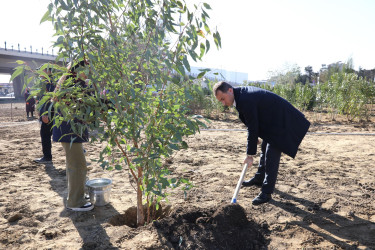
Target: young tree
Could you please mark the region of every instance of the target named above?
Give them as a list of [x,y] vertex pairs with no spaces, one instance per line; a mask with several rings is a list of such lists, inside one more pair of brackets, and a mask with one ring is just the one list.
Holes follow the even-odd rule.
[[294,64],[284,64],[282,68],[277,70],[271,71],[268,72],[269,76],[269,78],[268,82],[272,82],[276,84],[293,84],[298,77],[301,73],[300,68],[298,65]]
[[[87,89],[72,88],[68,79],[54,95],[55,107],[64,115],[55,122],[57,127],[62,119],[80,121],[74,128],[75,132],[80,133],[86,129],[99,131],[93,139],[109,143],[101,152],[99,161],[102,167],[108,169],[122,169],[125,165],[136,184],[137,200],[137,221],[140,226],[150,219],[150,208],[145,216],[143,210],[143,203],[158,205],[168,194],[166,188],[191,185],[186,179],[169,178],[170,170],[162,164],[164,159],[168,157],[176,150],[188,147],[183,137],[197,133],[200,122],[187,116],[187,95],[182,82],[190,69],[189,58],[195,61],[200,60],[209,50],[212,39],[217,48],[222,47],[219,32],[211,30],[208,24],[210,6],[204,3],[190,7],[183,1],[169,0],[53,0],[41,22],[51,20],[55,28],[57,37],[55,45],[59,50],[57,59],[75,63],[83,60],[90,63],[81,69],[91,79]],[[169,84],[174,84],[174,88],[165,88]],[[203,77],[203,71],[198,77]],[[64,75],[70,74],[65,70]]]

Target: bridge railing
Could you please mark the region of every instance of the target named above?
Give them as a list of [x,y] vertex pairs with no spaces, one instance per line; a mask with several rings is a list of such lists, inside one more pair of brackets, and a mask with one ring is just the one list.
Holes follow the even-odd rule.
[[38,53],[38,48],[35,49],[35,51],[33,51],[33,46],[31,45],[29,46],[29,50],[25,47],[22,49],[19,43],[17,45],[17,47],[16,47],[12,44],[9,46],[5,40],[4,44],[4,47],[0,47],[1,50],[14,51],[16,51],[22,53],[34,54],[51,56],[55,56],[53,48],[51,50],[51,54],[49,50],[46,50],[46,52],[42,46],[41,48],[41,52],[39,51]]

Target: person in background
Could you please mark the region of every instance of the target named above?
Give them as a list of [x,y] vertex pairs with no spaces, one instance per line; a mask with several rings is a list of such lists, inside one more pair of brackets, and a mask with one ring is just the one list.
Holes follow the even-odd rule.
[[[35,111],[35,101],[34,97],[30,97],[30,88],[26,88],[24,95],[24,97],[26,104],[26,108],[27,118],[30,119],[34,118],[33,112]],[[29,112],[32,115],[30,116],[29,117]]]
[[[47,102],[43,103],[39,110],[39,114],[40,116],[39,120],[41,124],[40,134],[41,138],[43,157],[35,159],[34,162],[44,164],[48,163],[52,163],[52,146],[51,139],[52,135],[53,119],[54,111],[52,103],[49,101],[45,101]],[[43,78],[42,83],[43,93],[49,92],[53,92],[55,88],[55,84],[52,78],[52,68],[48,66],[43,70],[49,77],[49,79],[43,76],[40,76]],[[52,119],[49,119],[49,114]]]
[[[91,211],[95,206],[90,202],[88,202],[85,196],[85,186],[87,171],[87,166],[82,143],[87,142],[88,140],[88,132],[86,129],[82,135],[76,134],[73,131],[72,126],[73,124],[81,121],[73,120],[63,121],[59,127],[55,126],[53,128],[53,141],[61,143],[65,152],[66,160],[66,167],[68,186],[67,204],[66,205],[67,209],[74,211]],[[85,81],[88,77],[83,73],[76,74],[83,67],[87,67],[86,61],[82,61],[72,66],[68,65],[68,70],[70,70],[71,76],[73,79],[74,86],[69,86],[71,89],[79,86],[82,87],[86,85]],[[64,88],[62,84],[68,76],[64,75],[59,80],[57,84],[56,89]],[[62,116],[60,112],[55,112],[55,117]]]
[[310,123],[301,112],[294,107],[287,101],[279,96],[269,91],[259,88],[251,86],[234,88],[229,84],[225,82],[219,82],[214,85],[213,91],[217,100],[226,106],[235,106],[239,114],[241,121],[246,125],[248,130],[247,145],[247,155],[243,162],[249,166],[253,165],[253,158],[257,150],[258,137],[263,139],[258,170],[253,178],[242,183],[243,186],[261,186],[261,192],[252,202],[253,205],[257,205],[271,201],[271,195],[274,191],[279,167],[280,158],[282,152],[293,158],[295,157],[299,146],[308,130]]

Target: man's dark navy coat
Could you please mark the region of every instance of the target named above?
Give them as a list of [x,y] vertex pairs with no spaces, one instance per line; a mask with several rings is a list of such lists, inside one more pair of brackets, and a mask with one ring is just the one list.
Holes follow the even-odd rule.
[[295,157],[299,146],[301,142],[308,130],[310,123],[303,114],[287,101],[281,97],[269,91],[259,88],[250,86],[246,87],[233,88],[236,107],[239,113],[239,117],[243,123],[248,127],[248,136],[247,155],[256,155],[258,137],[262,138],[266,142],[278,148],[279,150],[293,158]]

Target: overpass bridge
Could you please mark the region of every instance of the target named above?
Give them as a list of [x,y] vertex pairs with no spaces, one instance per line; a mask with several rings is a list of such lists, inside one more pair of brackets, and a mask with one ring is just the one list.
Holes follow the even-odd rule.
[[[21,60],[26,62],[32,69],[36,69],[41,65],[48,62],[55,63],[56,56],[50,54],[50,55],[42,53],[36,53],[18,50],[9,49],[5,48],[0,48],[0,74],[12,74],[15,67],[20,66],[16,62],[17,60]],[[17,99],[23,98],[22,90],[24,83],[24,75],[21,75],[13,79],[13,85],[15,97]]]

